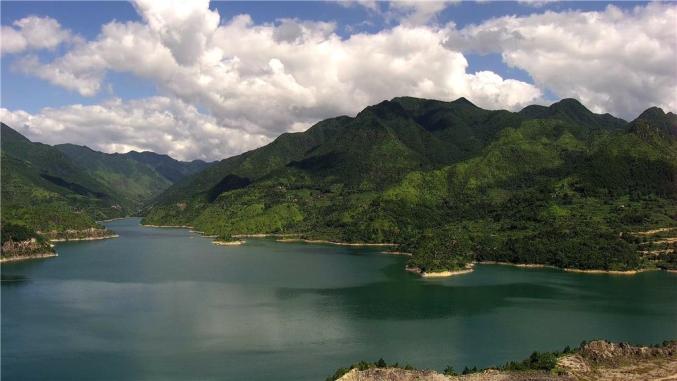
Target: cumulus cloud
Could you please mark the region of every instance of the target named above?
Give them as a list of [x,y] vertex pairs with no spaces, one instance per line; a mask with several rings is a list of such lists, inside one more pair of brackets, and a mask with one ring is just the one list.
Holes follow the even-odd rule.
[[52,49],[63,43],[74,42],[80,39],[67,30],[62,28],[58,21],[49,17],[44,17],[30,16],[15,21],[11,26],[2,26],[0,33],[0,54],[13,53],[19,53],[27,50],[48,49]]
[[414,25],[421,25],[426,24],[434,20],[436,16],[448,6],[461,0],[450,1],[418,0],[402,0],[400,1],[395,1],[390,3],[390,11],[388,14],[389,18],[394,18],[405,24]]
[[244,132],[272,137],[301,125],[308,125],[331,116],[356,113],[367,105],[401,95],[449,99],[465,96],[482,106],[492,108],[519,108],[539,98],[542,93],[534,85],[514,80],[506,80],[491,72],[467,73],[468,62],[462,54],[443,47],[448,31],[437,27],[402,25],[373,34],[359,33],[343,39],[334,32],[335,24],[287,19],[267,24],[255,24],[248,15],[239,15],[218,26],[218,13],[207,8],[207,2],[197,2],[185,10],[143,1],[136,4],[145,22],[108,23],[96,39],[77,46],[50,62],[40,62],[34,57],[26,57],[19,66],[21,70],[89,97],[100,91],[107,71],[129,72],[154,82],[168,95],[208,110],[220,124],[237,126]]
[[629,119],[635,117],[646,108],[656,105],[671,110],[677,110],[677,30],[674,25],[677,18],[677,6],[670,4],[652,3],[626,11],[611,5],[601,12],[548,12],[521,17],[509,16],[493,19],[455,31],[446,43],[448,49],[489,53],[500,53],[507,64],[527,71],[534,79],[537,85],[551,90],[560,97],[575,97],[598,112],[609,112]]
[[138,0],[134,3],[137,10],[143,17],[149,29],[158,36],[163,45],[169,49],[177,62],[182,65],[193,64],[205,49],[212,34],[218,26],[220,18],[218,12],[209,10],[209,0],[165,0],[161,1],[151,0]]
[[[428,24],[447,3],[437,2],[392,3],[386,8],[367,2],[371,9],[398,12],[405,18],[400,25],[374,33],[355,33],[345,39],[337,35],[335,23],[287,19],[258,25],[246,14],[223,21],[207,0],[162,2],[139,0],[134,4],[142,19],[137,22],[109,22],[94,40],[77,42],[64,54],[44,63],[34,54],[26,54],[15,61],[17,69],[88,97],[104,90],[107,72],[127,72],[156,84],[163,97],[127,102],[118,101],[97,106],[72,106],[56,109],[47,108],[34,115],[3,110],[3,116],[17,118],[35,138],[86,143],[106,151],[136,147],[171,153],[182,158],[227,156],[263,144],[283,132],[301,130],[322,119],[342,114],[353,115],[369,104],[403,95],[451,100],[463,96],[483,107],[517,109],[543,99],[540,88],[548,88],[560,97],[576,97],[594,109],[630,118],[652,104],[675,111],[677,87],[677,36],[674,28],[677,6],[670,4],[651,4],[625,12],[612,6],[601,12],[548,12],[526,16],[506,16],[458,29],[452,24],[441,26]],[[49,18],[28,17],[2,29],[3,52],[27,52],[31,49],[49,48],[78,39]],[[463,52],[500,53],[508,65],[526,70],[535,79],[537,85],[502,77],[492,71],[470,72]],[[111,116],[103,125],[106,134],[97,135],[98,124],[75,116],[84,112]],[[132,134],[123,126],[133,126],[130,115],[152,116]],[[169,140],[152,132],[158,122],[158,131],[172,130]],[[170,117],[162,119],[159,107],[167,107]],[[228,143],[220,144],[215,138],[224,138]],[[51,38],[38,36],[46,30]],[[115,137],[122,146],[112,146]],[[184,133],[169,127],[186,128]],[[115,136],[116,127],[125,132]],[[71,134],[58,134],[64,131],[78,131]],[[112,122],[119,117],[126,123]]]
[[45,108],[35,115],[21,110],[11,111],[0,107],[0,119],[32,140],[49,144],[70,143],[88,146],[93,149],[105,152],[123,152],[148,150],[169,155],[180,160],[190,160],[198,158],[206,160],[218,160],[268,143],[270,139],[264,135],[243,133],[238,126],[225,125],[211,116],[200,113],[195,107],[178,100],[165,97],[153,97],[138,100],[126,101],[115,99],[99,105],[73,105],[57,108]]

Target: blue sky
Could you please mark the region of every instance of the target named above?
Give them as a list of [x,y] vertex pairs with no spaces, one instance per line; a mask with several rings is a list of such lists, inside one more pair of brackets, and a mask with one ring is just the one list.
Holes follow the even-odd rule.
[[[1,1],[3,35],[1,116],[31,138],[55,144],[68,139],[108,152],[147,148],[183,158],[219,158],[264,144],[282,132],[303,130],[319,120],[341,114],[353,115],[365,106],[394,96],[409,95],[450,100],[463,96],[484,108],[518,109],[532,103],[547,104],[565,97],[576,97],[596,112],[608,112],[629,119],[653,104],[673,110],[675,104],[677,48],[676,5],[641,2],[422,2],[418,3],[305,1],[295,2],[210,2],[203,0],[182,0],[167,8],[167,1],[136,0],[136,4],[120,1],[111,2]],[[139,116],[145,117],[144,124],[134,125]],[[126,35],[128,45],[119,42]]]

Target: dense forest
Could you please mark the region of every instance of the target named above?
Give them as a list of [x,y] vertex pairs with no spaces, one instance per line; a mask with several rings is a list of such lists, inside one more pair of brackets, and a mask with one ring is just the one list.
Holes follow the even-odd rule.
[[[677,115],[652,107],[630,123],[612,116],[593,113],[574,99],[566,99],[549,106],[529,106],[519,112],[482,110],[464,98],[449,102],[403,97],[368,107],[354,117],[339,117],[322,121],[304,132],[283,134],[267,146],[224,160],[174,184],[144,208],[144,223],[163,225],[191,225],[201,231],[223,237],[246,233],[296,233],[305,238],[363,242],[394,242],[413,254],[409,264],[427,272],[460,269],[475,260],[538,264],[577,269],[630,270],[655,267],[674,268],[674,252],[670,247],[677,225]],[[649,232],[661,228],[660,233]]]
[[1,205],[1,220],[4,244],[6,236],[23,231],[31,232],[30,238],[81,238],[87,235],[108,235],[96,221],[137,214],[143,205],[168,187],[178,179],[206,168],[209,164],[201,161],[179,162],[167,156],[149,152],[120,154],[108,154],[95,151],[83,146],[65,145],[51,146],[31,141],[3,123],[1,127]]

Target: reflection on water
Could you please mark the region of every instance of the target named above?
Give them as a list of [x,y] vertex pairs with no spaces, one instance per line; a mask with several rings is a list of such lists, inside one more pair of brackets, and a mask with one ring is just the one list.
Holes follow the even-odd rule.
[[22,275],[6,274],[3,272],[0,276],[0,281],[4,284],[17,284],[22,282],[26,282],[28,279],[26,276]]
[[598,337],[649,344],[677,337],[676,317],[677,276],[664,273],[643,273],[633,277],[575,274],[549,269],[521,269],[504,266],[479,266],[474,273],[446,279],[421,279],[402,270],[406,258],[379,254],[376,250],[297,244],[282,244],[269,240],[252,240],[241,247],[222,247],[182,229],[157,229],[140,227],[135,219],[110,222],[109,226],[122,236],[114,240],[58,244],[59,258],[2,265],[2,372],[6,379],[123,379],[168,380],[174,379],[321,380],[338,367],[363,359],[397,361],[430,368],[485,366],[523,357],[535,350],[553,350]]

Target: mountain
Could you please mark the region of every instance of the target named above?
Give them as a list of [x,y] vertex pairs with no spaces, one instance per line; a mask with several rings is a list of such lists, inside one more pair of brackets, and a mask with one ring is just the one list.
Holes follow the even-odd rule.
[[[414,253],[409,265],[428,272],[462,268],[476,260],[536,263],[583,269],[628,270],[657,265],[638,253],[638,232],[655,227],[675,227],[677,162],[673,135],[660,133],[656,139],[646,140],[633,125],[610,115],[595,114],[575,100],[566,99],[549,106],[529,106],[519,112],[483,110],[463,98],[450,102],[402,97],[370,106],[353,117],[342,116],[321,121],[303,133],[285,133],[268,145],[221,161],[192,176],[183,178],[152,201],[145,210],[144,223],[171,225],[191,225],[203,232],[223,236],[253,233],[288,233],[307,238],[365,242],[395,242]],[[650,112],[640,123],[663,132],[674,114]]]
[[67,230],[88,231],[90,235],[111,235],[87,230],[91,228],[102,228],[94,221],[136,214],[140,207],[172,184],[173,180],[207,167],[207,163],[201,161],[181,162],[164,155],[160,155],[149,152],[120,154],[108,154],[92,150],[88,147],[69,144],[53,146],[33,142],[3,123],[2,128],[2,222],[26,227],[43,232],[55,232],[65,237]]
[[630,131],[646,139],[657,140],[659,141],[665,138],[677,139],[677,115],[671,112],[666,113],[660,108],[656,107],[652,107],[643,112],[639,117],[630,123]]
[[195,160],[188,162],[179,161],[169,156],[148,151],[141,152],[131,151],[123,155],[138,162],[143,163],[152,168],[170,182],[174,183],[183,178],[198,172],[212,164],[201,160]]
[[3,123],[1,127],[2,203],[2,221],[16,223],[41,231],[63,231],[67,229],[85,229],[96,226],[95,220],[123,216],[125,212],[115,191],[93,177],[73,162],[68,156],[51,146],[32,142]]
[[609,114],[595,114],[589,110],[576,99],[567,98],[555,103],[548,107],[537,105],[530,105],[521,110],[519,114],[529,119],[557,119],[574,124],[581,125],[592,128],[607,128],[611,129],[624,127],[628,124],[625,120],[615,117]]
[[170,186],[172,182],[157,172],[151,167],[124,154],[108,154],[96,151],[84,146],[69,144],[61,144],[54,147],[63,153],[81,168],[85,170],[87,174],[114,191],[120,198],[129,210],[136,210],[144,203]]

